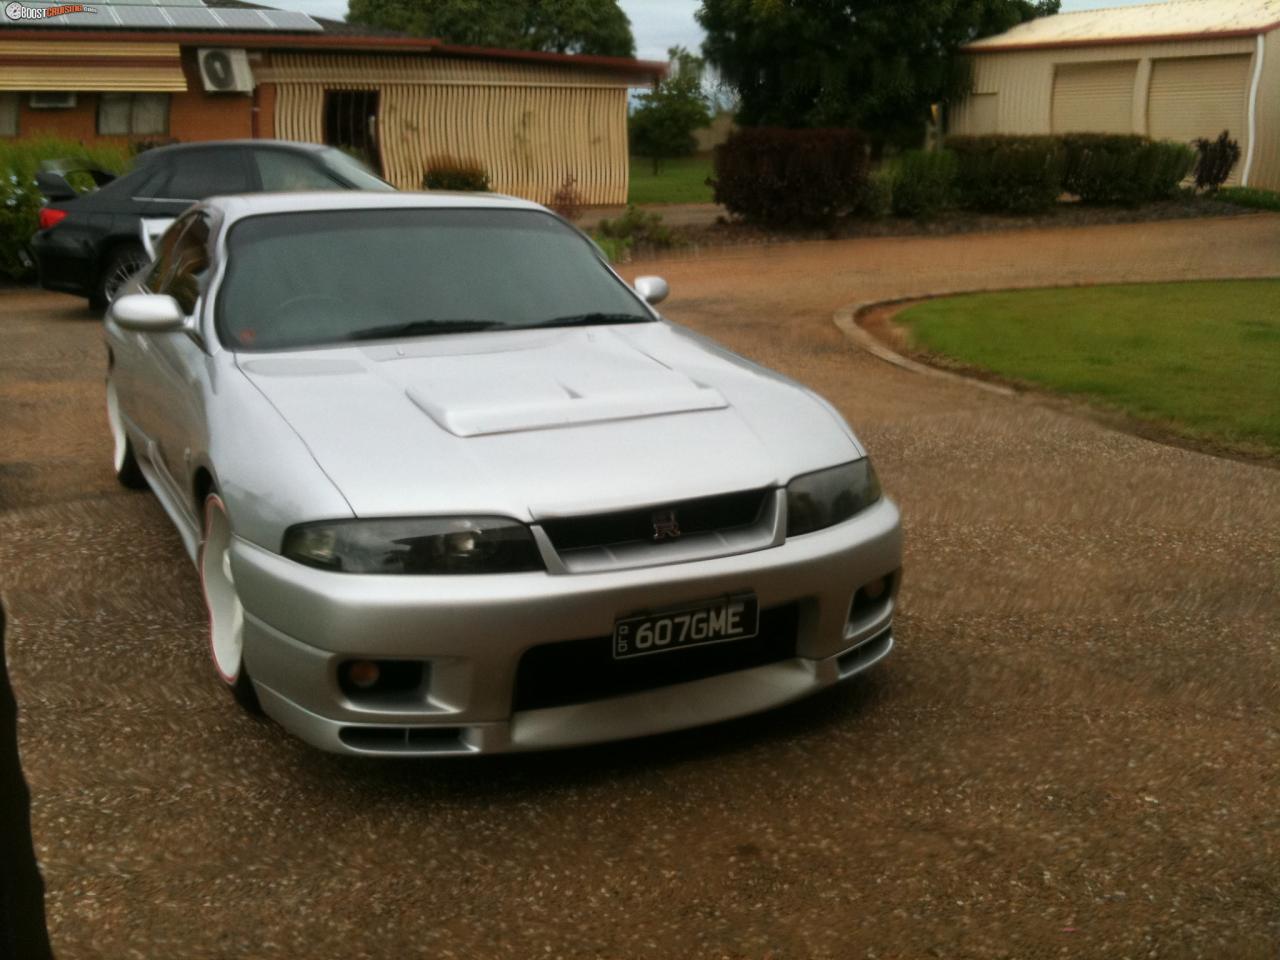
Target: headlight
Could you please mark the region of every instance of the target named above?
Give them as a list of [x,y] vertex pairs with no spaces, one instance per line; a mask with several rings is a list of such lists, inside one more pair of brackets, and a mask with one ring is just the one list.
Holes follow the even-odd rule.
[[852,463],[797,477],[787,486],[787,536],[793,536],[813,532],[844,521],[873,504],[881,497],[881,488],[869,459],[864,458]]
[[528,527],[504,518],[479,517],[475,518],[424,518],[348,520],[300,524],[287,529],[282,550],[284,556],[315,568],[352,573],[410,574],[470,574],[520,572],[546,569]]

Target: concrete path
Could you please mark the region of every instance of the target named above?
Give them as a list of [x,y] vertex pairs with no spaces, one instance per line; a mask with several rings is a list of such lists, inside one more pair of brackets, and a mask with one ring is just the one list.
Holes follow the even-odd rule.
[[870,448],[887,490],[904,507],[908,556],[895,656],[866,681],[787,710],[694,733],[585,751],[460,763],[368,764],[323,756],[238,713],[211,674],[196,576],[155,500],[115,487],[101,406],[103,355],[98,322],[69,297],[0,293],[0,587],[11,615],[11,656],[56,951],[66,957],[486,957],[680,958],[1273,957],[1280,939],[1280,771],[1280,472],[1146,442],[1020,397],[1005,398],[895,368],[854,349],[832,323],[832,312],[851,301],[984,286],[1280,274],[1280,217],[1262,217],[978,236],[804,244],[631,266],[672,280],[668,314],[820,390],[845,413]]

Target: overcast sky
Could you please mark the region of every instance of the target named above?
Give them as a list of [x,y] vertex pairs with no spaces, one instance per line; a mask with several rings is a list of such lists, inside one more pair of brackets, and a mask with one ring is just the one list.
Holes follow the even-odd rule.
[[[701,44],[702,33],[694,18],[694,11],[699,7],[699,0],[619,0],[631,20],[639,57],[643,59],[666,60],[669,47],[680,45],[696,50]],[[345,18],[347,4],[346,0],[260,0],[267,5],[296,10],[335,19]],[[1130,5],[1151,0],[1063,0],[1062,7],[1064,11],[1114,6]]]

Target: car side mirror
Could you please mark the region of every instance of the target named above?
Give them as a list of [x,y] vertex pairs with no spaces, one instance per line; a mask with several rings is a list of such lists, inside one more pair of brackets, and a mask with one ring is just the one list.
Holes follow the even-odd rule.
[[668,297],[670,290],[668,283],[662,277],[654,276],[641,276],[636,279],[634,288],[641,298],[651,305],[656,305]]
[[120,297],[111,304],[110,313],[113,320],[122,328],[139,332],[159,333],[183,330],[185,317],[181,307],[172,296],[160,294],[136,293]]

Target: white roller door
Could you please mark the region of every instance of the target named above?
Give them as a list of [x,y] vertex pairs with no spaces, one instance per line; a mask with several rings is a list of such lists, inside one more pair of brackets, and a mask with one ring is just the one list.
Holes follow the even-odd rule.
[[1133,132],[1133,99],[1137,68],[1137,61],[1120,61],[1065,64],[1056,64],[1054,80],[1051,127],[1054,134],[1093,132],[1125,134]]
[[[1239,142],[1243,153],[1247,153],[1247,110],[1251,57],[1247,55],[1234,55],[1157,60],[1153,61],[1148,108],[1149,134],[1154,138],[1189,142],[1197,138],[1214,139],[1225,129]],[[1242,171],[1239,163],[1229,182],[1237,182]]]

